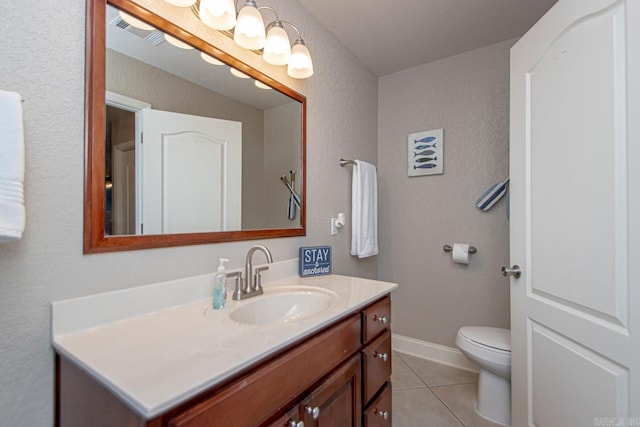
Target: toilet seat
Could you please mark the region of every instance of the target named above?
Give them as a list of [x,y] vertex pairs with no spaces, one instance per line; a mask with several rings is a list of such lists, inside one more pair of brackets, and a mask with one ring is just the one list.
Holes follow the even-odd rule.
[[459,335],[468,341],[470,341],[474,344],[482,347],[487,350],[494,351],[500,353],[507,354],[511,354],[510,335],[510,330],[501,328],[476,326],[464,326],[459,329]]

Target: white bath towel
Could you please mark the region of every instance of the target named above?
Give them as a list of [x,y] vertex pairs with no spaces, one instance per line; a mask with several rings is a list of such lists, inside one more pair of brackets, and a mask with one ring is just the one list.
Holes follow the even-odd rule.
[[377,172],[375,166],[364,161],[356,160],[356,164],[353,169],[352,188],[352,235],[351,254],[363,258],[378,254],[378,230],[377,221],[378,217],[377,198]]
[[20,239],[25,228],[24,179],[25,163],[23,121],[21,97],[18,93],[0,90],[0,242],[5,242]]

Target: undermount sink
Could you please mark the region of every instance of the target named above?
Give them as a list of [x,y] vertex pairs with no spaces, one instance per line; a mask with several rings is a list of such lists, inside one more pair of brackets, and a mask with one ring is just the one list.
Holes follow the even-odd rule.
[[318,313],[329,308],[337,296],[334,292],[309,286],[270,288],[265,294],[247,302],[231,312],[229,317],[234,321],[247,324],[262,324],[285,323],[305,318]]

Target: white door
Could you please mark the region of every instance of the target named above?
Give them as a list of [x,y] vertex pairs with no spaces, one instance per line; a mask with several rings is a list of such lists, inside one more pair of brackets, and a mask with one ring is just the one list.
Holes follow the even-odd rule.
[[143,109],[143,141],[140,159],[142,169],[139,196],[141,197],[143,234],[181,233],[236,230],[241,229],[242,131],[240,122],[209,118],[149,109]]
[[636,0],[560,0],[511,50],[511,262],[521,267],[522,277],[511,277],[512,343],[512,425],[517,426],[640,426],[640,2]]

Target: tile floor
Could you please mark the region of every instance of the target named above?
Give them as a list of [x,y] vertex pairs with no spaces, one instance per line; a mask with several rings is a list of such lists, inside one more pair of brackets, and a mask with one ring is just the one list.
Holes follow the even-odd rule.
[[475,373],[437,363],[394,351],[392,360],[393,406],[393,427],[496,427],[500,425],[488,421],[475,413],[474,407],[476,395],[478,377]]

